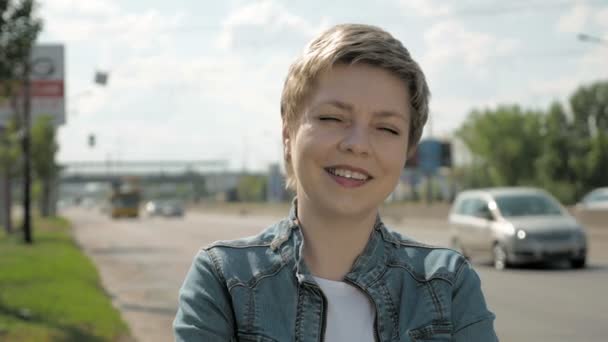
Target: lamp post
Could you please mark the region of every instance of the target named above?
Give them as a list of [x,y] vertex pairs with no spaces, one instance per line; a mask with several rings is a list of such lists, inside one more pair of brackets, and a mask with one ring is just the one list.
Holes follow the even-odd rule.
[[608,46],[608,40],[598,37],[582,33],[578,33],[577,38],[581,41],[594,43],[606,46]]

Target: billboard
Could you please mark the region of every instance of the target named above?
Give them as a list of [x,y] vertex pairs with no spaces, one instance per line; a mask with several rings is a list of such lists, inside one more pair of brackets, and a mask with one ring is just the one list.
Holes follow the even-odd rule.
[[[31,63],[31,75],[30,73],[31,87],[30,91],[31,97],[31,119],[33,124],[38,116],[44,115],[48,115],[52,117],[55,125],[57,126],[65,123],[65,85],[64,78],[65,74],[64,57],[64,46],[59,44],[40,44],[33,47],[30,59]],[[0,94],[0,125],[4,125],[15,113],[12,102],[7,97]],[[23,112],[23,96],[18,96],[15,104],[19,113]],[[22,89],[19,93],[23,93]]]

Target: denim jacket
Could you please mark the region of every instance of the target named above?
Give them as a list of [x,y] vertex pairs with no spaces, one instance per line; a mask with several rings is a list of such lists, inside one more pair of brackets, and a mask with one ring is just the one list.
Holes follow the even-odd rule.
[[[324,341],[327,310],[327,300],[303,261],[302,254],[303,236],[293,207],[289,217],[268,228],[256,236],[230,241],[218,241],[202,249],[196,257],[179,293],[179,308],[173,324],[176,341],[282,341],[296,341],[303,342]],[[487,308],[480,286],[480,279],[467,260],[461,255],[449,249],[430,246],[416,242],[386,228],[378,217],[366,247],[344,279],[367,295],[376,308],[374,331],[375,341],[497,341],[493,326],[494,316]]]

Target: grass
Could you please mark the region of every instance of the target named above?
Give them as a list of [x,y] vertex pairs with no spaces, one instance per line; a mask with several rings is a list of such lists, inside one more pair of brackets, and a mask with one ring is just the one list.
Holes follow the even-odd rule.
[[94,341],[130,341],[128,328],[102,288],[97,271],[90,260],[86,257],[74,242],[70,234],[69,222],[61,218],[34,218],[34,245],[25,245],[19,231],[7,237],[3,229],[0,233],[0,341]]

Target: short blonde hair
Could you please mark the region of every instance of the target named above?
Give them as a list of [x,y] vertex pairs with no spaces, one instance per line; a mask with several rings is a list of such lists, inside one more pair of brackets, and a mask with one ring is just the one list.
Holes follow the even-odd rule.
[[[296,59],[290,67],[285,81],[281,99],[281,115],[283,124],[291,133],[295,133],[305,102],[311,94],[314,88],[316,80],[320,74],[334,65],[343,63],[348,64],[363,63],[379,67],[388,71],[405,82],[409,91],[411,110],[408,155],[412,154],[421,137],[423,128],[427,120],[429,110],[428,106],[430,93],[425,77],[420,67],[412,58],[402,43],[387,32],[375,26],[356,24],[339,24],[325,31],[311,41],[301,56]],[[293,168],[289,156],[284,154],[287,178],[286,183],[287,188],[295,191],[295,182]]]

